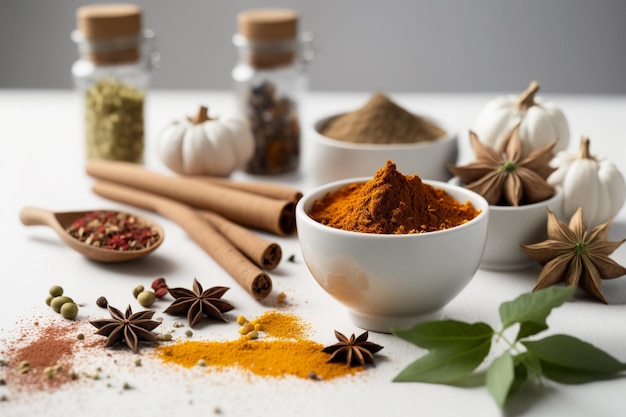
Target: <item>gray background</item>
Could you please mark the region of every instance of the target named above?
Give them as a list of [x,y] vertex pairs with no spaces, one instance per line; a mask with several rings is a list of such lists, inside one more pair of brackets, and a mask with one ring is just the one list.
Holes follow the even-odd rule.
[[[236,29],[236,13],[246,8],[279,6],[295,8],[302,16],[302,28],[314,32],[317,57],[309,69],[311,90],[320,91],[446,92],[522,91],[531,79],[538,79],[544,92],[571,93],[626,94],[626,1],[620,0],[364,0],[267,1],[207,0],[157,1],[136,0],[144,9],[144,26],[157,32],[163,67],[154,73],[153,87],[160,89],[227,89],[231,87],[230,72],[236,60],[236,52],[230,40]],[[69,36],[75,25],[75,11],[78,6],[94,2],[70,0],[0,0],[0,88],[72,88],[70,66],[77,57],[77,51]]]

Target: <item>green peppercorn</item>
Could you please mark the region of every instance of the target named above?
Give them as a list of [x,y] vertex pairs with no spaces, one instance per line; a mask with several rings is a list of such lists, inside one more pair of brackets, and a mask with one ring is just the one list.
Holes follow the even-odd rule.
[[62,295],[64,291],[62,287],[57,285],[53,285],[49,290],[49,294],[54,297],[57,297]]
[[84,340],[85,337],[83,333],[79,333],[77,336],[77,339],[80,340]]
[[154,292],[146,290],[144,290],[137,295],[137,299],[140,304],[144,307],[150,307],[155,302],[156,298]]
[[63,304],[68,303],[73,303],[73,299],[69,297],[65,296],[57,296],[59,297],[54,297],[51,301],[50,305],[55,312],[59,313]]
[[60,311],[61,314],[64,318],[72,320],[72,319],[77,318],[76,317],[78,313],[78,307],[75,303],[71,302],[67,302],[62,305]]
[[144,286],[142,285],[138,285],[134,287],[133,291],[133,295],[136,299],[138,296],[138,295],[144,291]]
[[48,296],[45,301],[48,306],[50,306],[51,302],[54,297],[55,296],[49,295]]

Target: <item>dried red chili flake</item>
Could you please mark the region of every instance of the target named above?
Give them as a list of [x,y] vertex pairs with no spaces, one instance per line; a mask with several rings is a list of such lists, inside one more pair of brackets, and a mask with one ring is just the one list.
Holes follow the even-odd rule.
[[66,230],[71,236],[81,241],[95,247],[119,251],[138,250],[148,248],[158,241],[160,235],[157,231],[134,216],[126,213],[111,211],[97,210],[88,213],[74,221]]
[[167,289],[167,284],[165,278],[161,277],[159,277],[152,282],[151,287],[154,291],[155,290],[162,287],[166,287]]
[[169,291],[168,288],[165,278],[161,277],[156,279],[152,282],[151,286],[154,291],[157,298],[161,298],[168,294]]

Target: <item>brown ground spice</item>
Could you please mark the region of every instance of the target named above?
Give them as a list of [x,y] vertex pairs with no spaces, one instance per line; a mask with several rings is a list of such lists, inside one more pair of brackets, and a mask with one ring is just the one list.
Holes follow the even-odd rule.
[[382,93],[375,93],[364,106],[352,112],[341,115],[331,120],[319,132],[328,137],[339,140],[356,143],[413,143],[436,140],[446,135],[446,131],[437,125],[424,118],[409,112],[395,103]]
[[378,170],[372,180],[358,184],[350,184],[326,196],[320,201],[315,201],[309,214],[311,218],[323,224],[339,229],[366,233],[385,234],[412,234],[443,230],[463,224],[477,216],[480,211],[476,210],[470,202],[461,203],[455,200],[444,191],[424,183],[418,175],[406,176],[399,172],[392,161],[387,161],[386,166]]

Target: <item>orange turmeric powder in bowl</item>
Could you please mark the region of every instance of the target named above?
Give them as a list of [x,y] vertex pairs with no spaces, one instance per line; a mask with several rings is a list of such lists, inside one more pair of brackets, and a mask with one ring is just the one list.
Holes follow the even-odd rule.
[[422,180],[416,175],[406,176],[398,171],[391,160],[371,178],[356,178],[329,183],[305,194],[296,207],[296,218],[298,237],[304,260],[312,276],[324,290],[348,309],[355,325],[371,331],[390,332],[392,327],[408,327],[419,321],[440,318],[444,306],[460,293],[474,275],[480,262],[486,241],[489,205],[480,195],[462,187],[438,181]]
[[424,183],[418,175],[406,176],[399,172],[392,161],[387,161],[385,167],[379,169],[371,180],[363,183],[353,183],[346,185],[314,202],[309,214],[314,219],[323,224],[340,229],[368,233],[391,234],[403,234],[422,233],[446,229],[466,223],[478,215],[479,211],[468,201],[462,202],[457,201],[440,188]]

